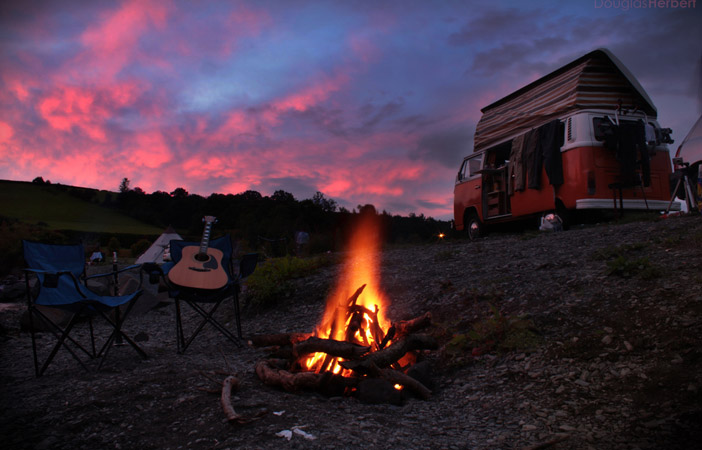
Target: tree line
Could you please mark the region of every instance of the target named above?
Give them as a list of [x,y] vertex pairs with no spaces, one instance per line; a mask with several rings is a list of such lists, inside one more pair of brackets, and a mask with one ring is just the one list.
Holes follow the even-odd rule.
[[[297,200],[291,193],[281,190],[276,191],[269,197],[252,190],[237,194],[212,194],[206,197],[191,193],[180,187],[171,192],[158,191],[148,194],[139,188],[131,188],[126,177],[121,184],[116,199],[109,199],[104,203],[138,220],[164,228],[170,225],[187,238],[198,240],[203,230],[202,218],[206,215],[214,216],[218,219],[214,227],[213,236],[227,232],[244,247],[252,250],[264,247],[274,254],[287,254],[295,248],[295,236],[299,231],[309,234],[309,251],[315,253],[342,249],[357,217],[362,212],[375,211],[374,205],[359,205],[351,211],[338,205],[334,200],[318,191],[311,199]],[[409,243],[426,242],[448,231],[449,223],[420,215],[398,216],[383,211],[377,214],[388,243]]]

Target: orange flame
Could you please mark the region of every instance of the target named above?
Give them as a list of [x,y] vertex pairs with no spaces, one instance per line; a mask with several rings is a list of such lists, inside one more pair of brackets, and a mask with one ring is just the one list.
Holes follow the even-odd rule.
[[[379,266],[381,235],[377,216],[373,213],[363,213],[350,241],[349,251],[344,263],[341,275],[334,290],[328,298],[323,317],[315,332],[317,337],[351,342],[371,347],[371,351],[377,350],[390,323],[385,317],[384,312],[388,303],[379,286],[380,279]],[[323,353],[314,353],[303,362],[303,367],[311,371],[331,371],[336,374],[348,375],[348,371],[339,366],[340,358],[329,358]]]

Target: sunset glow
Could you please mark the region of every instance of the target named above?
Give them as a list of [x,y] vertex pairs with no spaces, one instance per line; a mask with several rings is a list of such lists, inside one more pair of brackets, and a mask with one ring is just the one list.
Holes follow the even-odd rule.
[[701,7],[644,9],[597,8],[591,1],[565,3],[553,1],[457,2],[397,1],[382,2],[243,0],[239,1],[119,0],[111,2],[67,1],[2,2],[0,17],[0,179],[29,181],[40,176],[49,181],[116,191],[124,177],[148,193],[183,188],[193,194],[235,193],[253,189],[267,196],[280,188],[303,200],[320,191],[348,209],[368,203],[394,214],[420,213],[442,219],[451,218],[453,181],[461,159],[472,151],[472,138],[481,108],[567,62],[598,47],[607,47],[633,72],[658,108],[660,125],[672,128],[679,143],[701,113]]

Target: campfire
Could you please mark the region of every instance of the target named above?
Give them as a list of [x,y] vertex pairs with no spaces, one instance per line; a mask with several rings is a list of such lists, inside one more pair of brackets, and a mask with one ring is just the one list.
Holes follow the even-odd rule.
[[394,403],[400,392],[406,390],[423,399],[429,398],[431,392],[418,376],[411,376],[418,352],[437,348],[433,337],[414,333],[430,324],[432,316],[428,313],[410,320],[393,323],[384,316],[390,303],[380,288],[379,263],[378,256],[381,240],[376,213],[362,215],[351,239],[348,255],[343,265],[342,274],[327,301],[323,316],[314,332],[257,336],[252,339],[252,344],[261,347],[274,347],[274,357],[257,363],[255,372],[264,383],[281,387],[289,391],[312,389],[330,395],[352,395],[372,391],[371,397]]

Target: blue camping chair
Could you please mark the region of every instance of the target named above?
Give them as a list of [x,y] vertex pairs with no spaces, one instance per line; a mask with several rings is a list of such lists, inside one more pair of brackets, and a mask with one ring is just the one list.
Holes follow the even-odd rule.
[[[224,286],[216,289],[202,289],[185,287],[174,283],[168,276],[168,271],[180,262],[183,256],[183,250],[187,247],[199,247],[201,243],[176,240],[170,241],[170,252],[172,264],[165,264],[161,267],[150,265],[144,269],[151,274],[150,279],[154,282],[154,275],[162,279],[168,288],[169,294],[174,300],[176,312],[176,330],[177,352],[183,354],[193,341],[206,325],[210,324],[235,345],[241,346],[242,335],[239,298],[242,281],[255,270],[259,254],[253,253],[244,255],[238,265],[238,271],[234,270],[232,241],[229,234],[209,242],[209,247],[222,251],[222,257],[219,263],[226,273],[227,281]],[[232,299],[236,324],[236,335],[213,316],[223,302],[230,298]],[[183,325],[183,312],[181,306],[181,302],[185,303],[199,315],[201,319],[186,338]]]
[[[76,351],[81,351],[91,359],[103,357],[97,369],[101,367],[114,342],[127,341],[143,358],[147,357],[146,353],[121,331],[122,325],[142,291],[138,290],[132,294],[117,296],[105,296],[94,293],[87,286],[87,280],[107,276],[116,276],[116,272],[86,276],[85,269],[85,253],[82,245],[57,245],[23,241],[24,257],[28,267],[25,270],[29,322],[36,375],[37,377],[43,374],[62,346],[87,370],[88,368]],[[37,352],[35,320],[41,320],[58,339],[41,367]],[[112,332],[100,351],[96,353],[94,330],[91,318],[100,314],[111,326]],[[90,348],[88,349],[71,336],[71,332],[79,321],[88,318],[90,333]],[[72,316],[65,327],[57,323],[44,313],[40,307],[54,308],[68,313]],[[32,275],[38,278],[38,293],[34,294],[30,285]],[[119,270],[117,273],[139,267],[137,264]],[[119,310],[122,305],[126,305],[123,313]],[[72,348],[70,342],[76,349]]]

